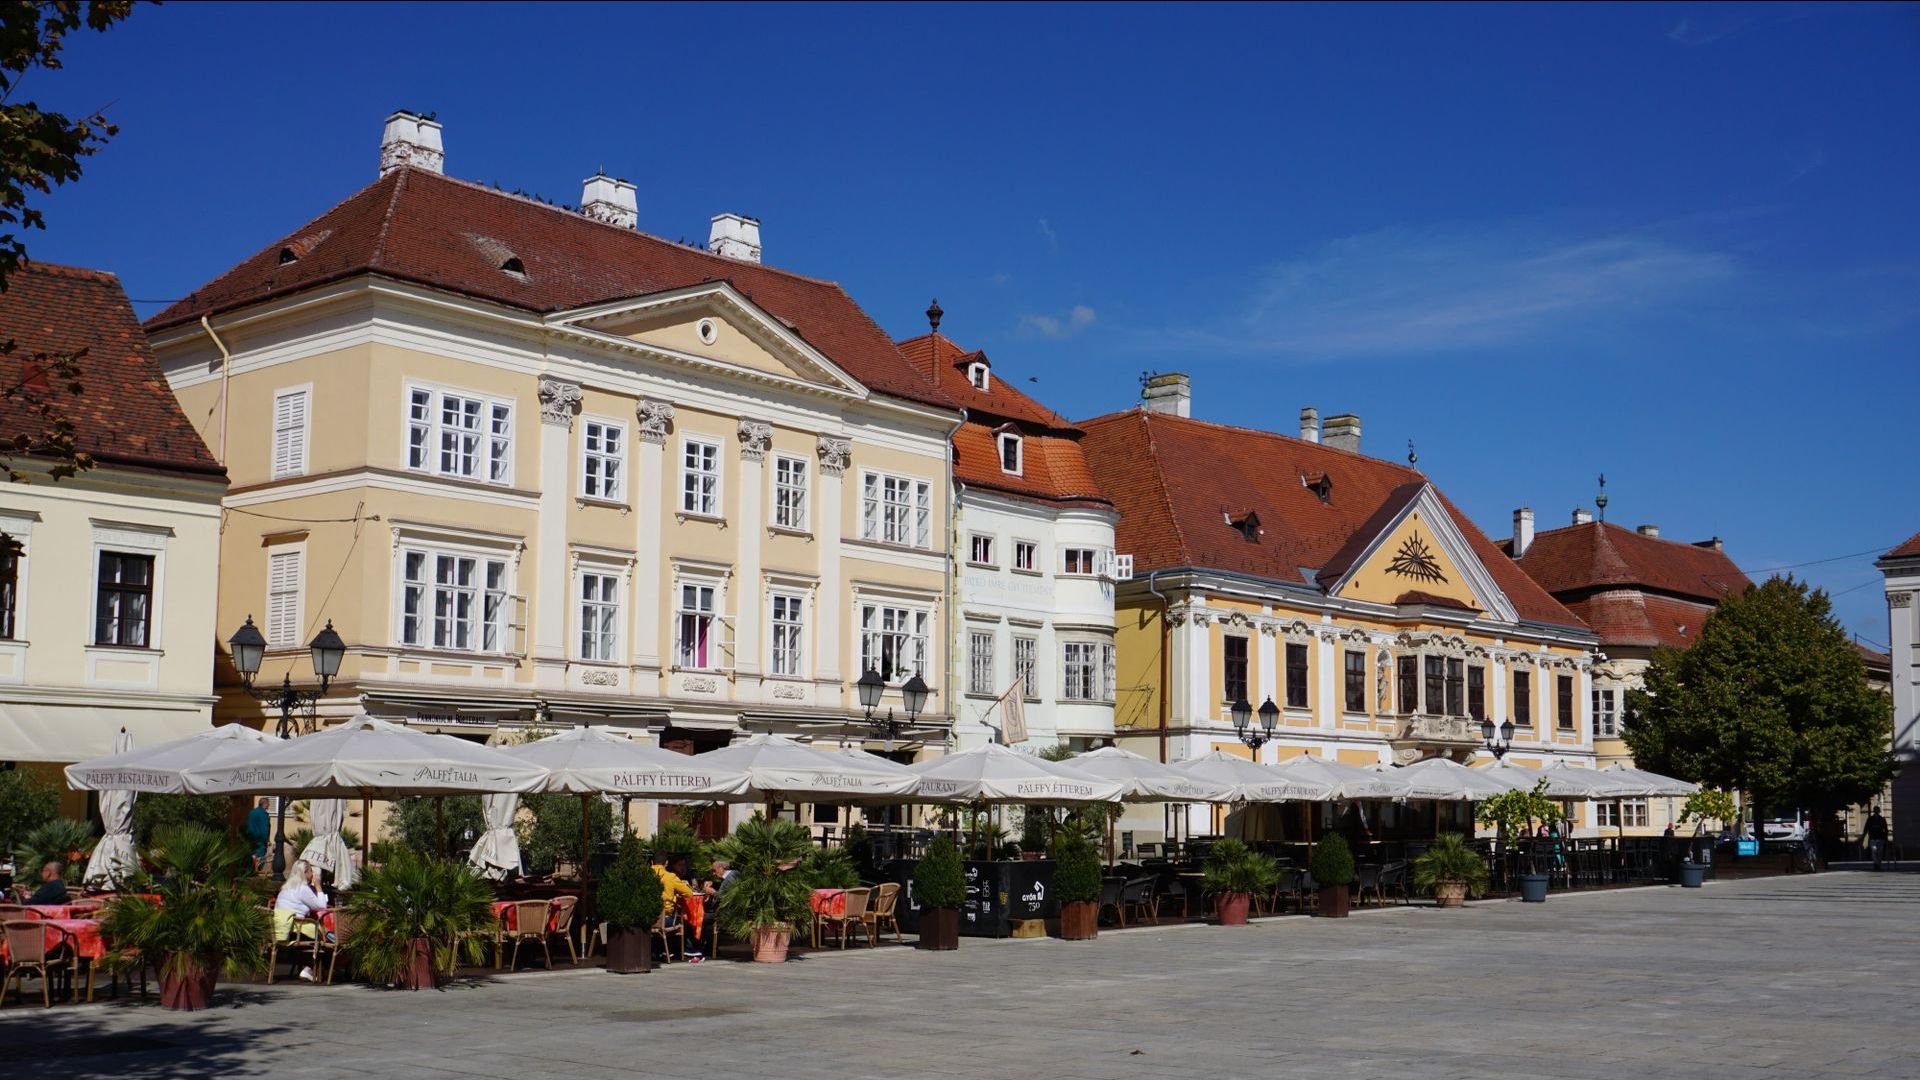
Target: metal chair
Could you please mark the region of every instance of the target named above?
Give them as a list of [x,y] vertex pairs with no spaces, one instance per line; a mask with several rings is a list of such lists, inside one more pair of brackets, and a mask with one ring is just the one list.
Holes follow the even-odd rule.
[[1125,917],[1122,896],[1126,882],[1122,877],[1103,877],[1097,900],[1096,921],[1109,908],[1113,908],[1120,926],[1125,926]]
[[1158,925],[1157,902],[1157,879],[1150,875],[1127,880],[1122,888],[1120,910],[1122,917],[1121,926],[1125,926],[1125,914],[1131,910],[1141,920]]
[[1381,885],[1384,866],[1380,864],[1363,864],[1356,867],[1355,872],[1354,891],[1356,902],[1364,907],[1370,892],[1380,904],[1384,905],[1384,896]]

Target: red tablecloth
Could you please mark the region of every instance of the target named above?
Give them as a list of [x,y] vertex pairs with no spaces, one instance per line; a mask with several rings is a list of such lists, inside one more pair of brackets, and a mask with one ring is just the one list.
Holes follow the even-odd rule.
[[[70,903],[53,905],[27,905],[30,917],[41,919],[69,919],[83,916],[98,908],[99,904],[78,904]],[[75,907],[81,907],[81,911],[76,912]]]
[[[50,951],[59,947],[63,940],[70,942],[77,956],[94,960],[101,959],[105,954],[105,946],[100,931],[100,921],[96,919],[41,919],[45,926],[45,936],[46,948]],[[0,940],[0,960],[10,960],[9,952],[3,940]]]
[[[516,921],[515,904],[531,901],[493,901],[492,907],[495,918],[500,921],[503,929],[508,930],[516,930]],[[553,932],[557,914],[549,904],[548,928],[549,932]]]
[[701,937],[705,916],[705,907],[706,897],[700,893],[680,898],[681,907],[688,926],[696,940]]
[[813,890],[810,903],[815,914],[836,917],[845,915],[846,889],[822,888]]

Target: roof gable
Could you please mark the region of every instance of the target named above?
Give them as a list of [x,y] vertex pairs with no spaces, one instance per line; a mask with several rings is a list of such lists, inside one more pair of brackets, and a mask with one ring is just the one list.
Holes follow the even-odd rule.
[[[1330,595],[1384,604],[1411,602],[1447,605],[1488,612],[1505,621],[1513,621],[1518,614],[1429,483],[1405,484],[1389,496],[1379,513],[1368,519],[1316,577]],[[1402,599],[1411,593],[1419,595],[1414,601]]]
[[946,396],[967,409],[970,416],[982,419],[1009,420],[1031,427],[1073,430],[1073,425],[1062,416],[1031,398],[998,372],[992,373],[985,391],[968,380],[968,369],[976,362],[985,363],[991,372],[992,366],[984,352],[966,349],[937,332],[898,342],[899,349],[909,362]]

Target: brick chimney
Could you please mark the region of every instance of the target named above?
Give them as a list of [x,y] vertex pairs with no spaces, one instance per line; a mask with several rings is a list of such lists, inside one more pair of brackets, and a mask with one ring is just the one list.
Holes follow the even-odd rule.
[[381,142],[380,172],[383,176],[403,165],[437,173],[443,173],[444,155],[441,126],[436,120],[405,110],[396,112],[387,118]]
[[1321,437],[1320,418],[1316,407],[1303,407],[1300,413],[1300,438],[1304,441],[1318,443]]
[[584,181],[581,209],[585,216],[624,228],[634,228],[637,224],[637,202],[635,186],[628,182],[610,177],[601,172]]
[[1511,548],[1512,557],[1516,559],[1524,557],[1534,541],[1535,533],[1535,517],[1531,507],[1520,507],[1513,512],[1513,522]]
[[734,213],[723,213],[712,217],[708,250],[713,253],[738,260],[757,263],[761,262],[760,221]]
[[1185,373],[1169,373],[1150,376],[1143,385],[1142,396],[1148,411],[1187,417],[1191,416],[1191,378]]
[[1660,538],[1660,527],[1656,524],[1641,524],[1636,530],[1640,535],[1651,538]]
[[1353,414],[1338,414],[1327,418],[1322,428],[1321,441],[1324,445],[1357,453],[1361,451],[1361,437],[1362,431],[1360,418]]

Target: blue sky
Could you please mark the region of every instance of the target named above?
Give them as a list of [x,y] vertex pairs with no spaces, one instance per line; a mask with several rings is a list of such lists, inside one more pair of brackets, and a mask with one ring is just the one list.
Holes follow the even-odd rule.
[[[1415,439],[1422,467],[1496,537],[1523,502],[1557,525],[1608,475],[1611,519],[1690,540],[1719,534],[1741,566],[1757,570],[1887,548],[1920,528],[1914,434],[1920,400],[1920,7],[1851,5],[1495,7],[907,7],[177,6],[144,9],[107,35],[75,38],[64,71],[31,75],[17,94],[71,110],[109,105],[122,133],[75,184],[46,201],[49,230],[30,239],[39,257],[117,270],[147,315],[373,179],[381,119],[398,106],[438,111],[452,174],[577,203],[581,179],[601,166],[638,183],[641,228],[670,237],[703,237],[713,212],[761,216],[768,262],[840,281],[896,336],[920,333],[931,295],[948,311],[943,328],[1070,417],[1131,406],[1143,370],[1191,372],[1197,416],[1293,432],[1301,405],[1362,415],[1367,449],[1400,460]],[[1799,570],[1831,591],[1849,628],[1884,644],[1887,613],[1868,554]]]

